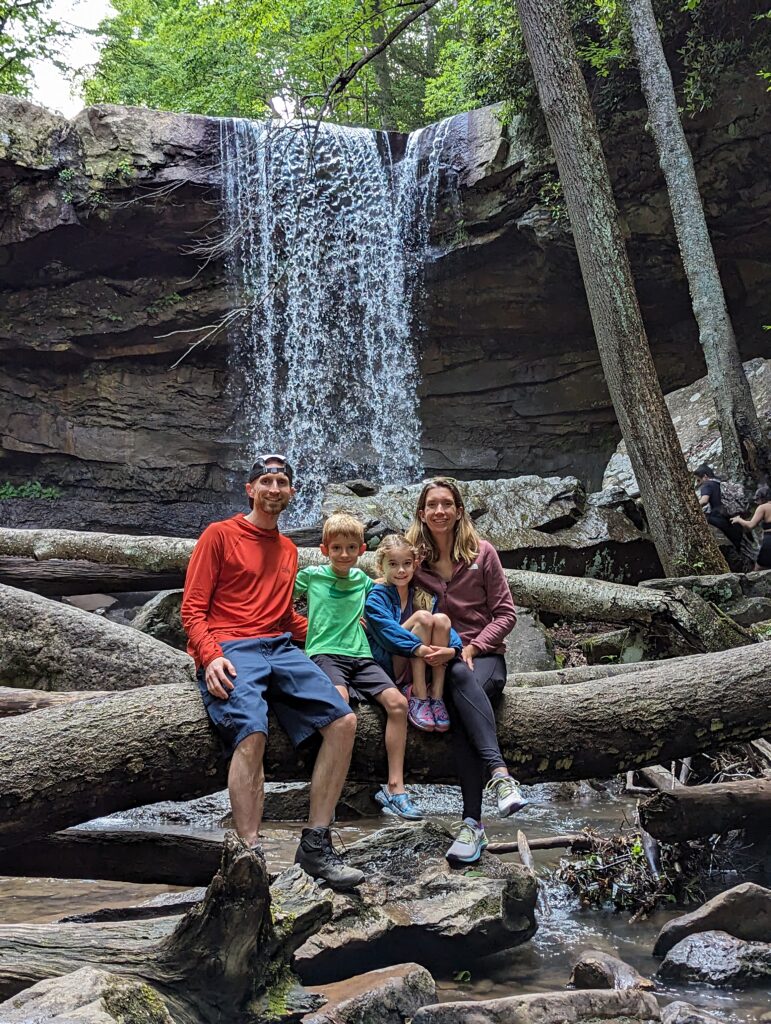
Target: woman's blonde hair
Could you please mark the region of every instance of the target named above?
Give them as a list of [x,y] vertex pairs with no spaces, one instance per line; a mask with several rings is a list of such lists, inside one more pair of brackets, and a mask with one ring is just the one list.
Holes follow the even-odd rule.
[[456,507],[461,514],[455,525],[451,557],[453,562],[465,562],[468,566],[478,557],[480,546],[480,538],[464,506],[463,499],[455,481],[449,478],[436,477],[425,484],[419,497],[413,521],[405,535],[406,541],[417,548],[422,558],[430,565],[439,559],[439,550],[427,525],[421,520],[420,513],[425,511],[428,493],[434,488],[442,488],[451,492]]

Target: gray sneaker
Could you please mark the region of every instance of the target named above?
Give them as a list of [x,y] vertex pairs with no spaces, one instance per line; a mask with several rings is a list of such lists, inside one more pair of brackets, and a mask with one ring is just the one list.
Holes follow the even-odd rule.
[[479,860],[483,851],[489,845],[483,826],[472,818],[467,818],[461,823],[457,837],[445,855],[448,862],[463,864],[473,863]]
[[520,810],[530,802],[520,791],[515,780],[510,775],[494,775],[485,788],[492,791],[496,798],[499,813],[502,817],[506,817]]

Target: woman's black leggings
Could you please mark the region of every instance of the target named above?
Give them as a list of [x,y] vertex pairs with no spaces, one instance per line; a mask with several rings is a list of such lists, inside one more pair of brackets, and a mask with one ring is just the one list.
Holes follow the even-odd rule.
[[463,818],[470,817],[477,821],[481,819],[483,786],[493,769],[506,766],[498,744],[494,712],[489,698],[499,696],[506,682],[506,665],[502,654],[476,656],[474,660],[474,671],[470,671],[461,659],[456,659],[448,665],[446,699],[452,722],[452,738],[463,801]]

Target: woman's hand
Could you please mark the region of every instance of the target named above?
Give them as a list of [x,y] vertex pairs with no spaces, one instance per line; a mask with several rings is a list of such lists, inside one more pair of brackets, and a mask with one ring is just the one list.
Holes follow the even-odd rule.
[[432,646],[430,649],[431,653],[425,656],[426,663],[431,666],[436,667],[446,664],[454,658],[456,653],[455,649],[450,647]]
[[746,524],[742,517],[737,515],[730,519],[730,523],[733,525],[737,523],[744,527]]
[[474,668],[474,658],[479,655],[479,651],[473,644],[469,644],[464,646],[461,652],[461,658],[465,663],[471,672]]

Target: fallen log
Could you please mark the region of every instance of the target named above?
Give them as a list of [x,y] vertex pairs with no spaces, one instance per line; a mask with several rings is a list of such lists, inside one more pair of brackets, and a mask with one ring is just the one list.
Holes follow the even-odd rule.
[[10,687],[0,687],[0,718],[4,718],[36,711],[41,709],[79,701],[95,699],[109,695],[114,691],[78,691],[62,693],[52,693],[35,689],[26,689]]
[[105,565],[80,559],[76,560],[53,559],[41,561],[30,558],[0,557],[0,584],[11,586],[46,596],[68,596],[97,593],[110,594],[134,591],[155,591],[183,587],[185,572],[181,569],[154,572],[150,570],[110,564]]
[[222,841],[218,838],[204,838],[181,834],[126,830],[97,830],[75,828],[53,834],[8,851],[0,851],[0,875],[19,877],[52,877],[70,879],[93,879],[189,886],[207,886],[218,869],[222,854]]
[[142,979],[162,997],[177,1024],[202,1024],[241,1019],[248,1009],[256,1018],[272,997],[271,986],[278,986],[286,998],[281,1012],[273,1005],[277,1018],[297,1019],[298,1005],[293,1003],[289,962],[295,950],[331,916],[331,901],[298,867],[284,873],[270,890],[264,859],[230,833],[225,838],[220,869],[211,882],[204,900],[183,916],[103,924],[0,925],[0,999],[6,999],[42,979],[65,974],[84,966],[103,968],[119,976]]
[[22,590],[0,585],[0,685],[54,691],[89,690],[119,690],[153,684],[193,679],[193,662],[188,656],[132,628]]
[[[225,767],[220,744],[211,729],[196,688],[188,682],[124,691],[103,699],[54,708],[0,721],[0,847],[18,844],[101,815],[164,799],[183,800],[224,788]],[[534,689],[506,689],[496,709],[502,753],[514,773],[524,782],[597,778],[766,734],[771,726],[771,641],[742,649],[653,664],[646,670],[615,677],[612,688],[603,680]],[[455,781],[455,765],[448,737],[409,731],[406,765],[412,781]],[[358,707],[358,735],[348,779],[370,781],[386,772],[382,709],[367,705]],[[297,757],[273,720],[265,761],[267,779],[295,780],[308,777],[309,755]]]
[[[754,642],[755,637],[694,593],[682,587],[668,593],[590,579],[517,570],[504,570],[516,604],[566,616],[636,624],[659,631],[664,653],[685,654],[700,651],[720,650]],[[46,559],[82,559],[103,564],[121,565],[158,572],[185,569],[195,542],[184,538],[148,537],[60,530],[20,530],[0,528],[0,556]],[[299,548],[300,566],[317,564],[324,560],[317,548]],[[371,575],[375,574],[374,554],[367,552],[359,563]]]
[[647,832],[662,842],[675,843],[738,829],[750,828],[761,835],[767,834],[771,826],[771,779],[749,779],[741,781],[692,786],[677,786],[670,791],[660,791],[639,805],[640,822]]
[[[594,844],[591,838],[581,833],[540,837],[528,841],[530,850],[546,850],[568,848],[576,852],[583,852],[593,849]],[[487,845],[487,852],[498,855],[519,852],[519,842],[494,842]]]

